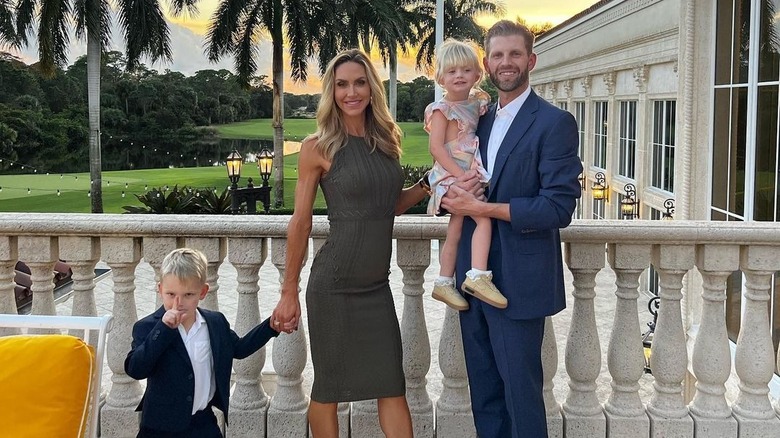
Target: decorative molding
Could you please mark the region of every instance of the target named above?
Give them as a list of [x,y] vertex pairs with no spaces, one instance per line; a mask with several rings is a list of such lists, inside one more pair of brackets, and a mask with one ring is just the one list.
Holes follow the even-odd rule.
[[640,93],[645,93],[647,88],[647,84],[649,79],[649,68],[646,64],[639,67],[636,67],[633,71],[633,77],[637,88]]
[[675,74],[678,74],[679,61],[677,60],[676,59],[673,63],[673,70]]
[[550,93],[550,99],[553,100],[557,98],[557,84],[554,82],[552,82],[548,84],[548,89]]
[[545,92],[547,84],[539,84],[533,87],[538,95],[542,97],[543,98],[545,98]]
[[616,74],[615,70],[603,74],[603,80],[607,88],[608,94],[612,96],[615,92]]
[[590,93],[591,85],[592,79],[591,81],[591,76],[586,76],[582,78],[581,79],[581,85],[583,90],[586,94],[586,95]]
[[571,98],[572,90],[572,80],[570,79],[566,79],[561,82],[562,84],[566,99]]

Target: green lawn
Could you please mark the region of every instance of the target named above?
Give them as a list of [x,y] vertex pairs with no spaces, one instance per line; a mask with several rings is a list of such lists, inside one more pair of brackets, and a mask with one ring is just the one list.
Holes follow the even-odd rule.
[[[90,182],[88,173],[73,174],[54,174],[0,175],[0,212],[42,212],[89,213],[91,209],[90,199],[88,195]],[[225,166],[218,167],[176,168],[103,172],[103,205],[105,213],[124,213],[122,207],[129,205],[142,206],[134,195],[144,193],[151,188],[177,185],[198,188],[215,187],[220,192],[229,185]],[[412,122],[399,124],[404,133],[402,141],[403,154],[401,163],[416,166],[429,166],[431,162],[427,144],[428,138],[420,123]],[[273,130],[269,119],[257,119],[226,125],[216,126],[223,138],[272,139]],[[284,176],[285,208],[294,208],[294,190],[297,179],[297,154],[285,155]],[[286,140],[299,141],[314,130],[317,122],[312,119],[285,119]],[[254,166],[245,166],[238,186],[245,186],[247,177],[252,176],[256,184],[260,179]],[[323,197],[319,192],[314,207],[325,207]]]
[[[416,166],[431,165],[432,161],[428,151],[428,135],[424,130],[421,122],[404,122],[399,124],[403,132],[402,143],[403,154],[401,160],[402,164],[410,164]],[[273,139],[273,128],[270,119],[254,119],[235,123],[215,126],[222,138],[247,139]],[[286,119],[284,122],[285,140],[300,141],[316,130],[316,119]],[[295,156],[290,156],[290,160],[296,160]]]

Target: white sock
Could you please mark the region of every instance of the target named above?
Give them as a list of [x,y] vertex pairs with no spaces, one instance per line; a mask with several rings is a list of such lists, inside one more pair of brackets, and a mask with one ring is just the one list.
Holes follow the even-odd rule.
[[473,280],[476,280],[478,276],[485,275],[491,275],[493,271],[485,271],[477,269],[472,267],[468,272],[467,270],[466,276]]
[[435,279],[434,284],[434,285],[439,286],[445,286],[449,285],[451,286],[455,284],[454,279],[454,277],[440,276],[439,276]]

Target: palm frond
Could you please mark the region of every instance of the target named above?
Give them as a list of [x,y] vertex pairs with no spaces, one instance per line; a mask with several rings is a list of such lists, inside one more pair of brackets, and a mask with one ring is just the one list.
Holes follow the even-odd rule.
[[39,40],[39,51],[40,65],[43,72],[50,75],[54,73],[55,69],[64,67],[67,63],[67,59],[69,39],[68,28],[67,28],[71,12],[69,3],[65,0],[48,0],[41,3],[40,11],[38,36]]
[[158,0],[123,0],[120,10],[119,19],[126,40],[127,66],[128,70],[134,70],[137,66],[141,56],[146,55],[153,61],[164,59],[169,61],[173,58],[170,44],[169,29]]

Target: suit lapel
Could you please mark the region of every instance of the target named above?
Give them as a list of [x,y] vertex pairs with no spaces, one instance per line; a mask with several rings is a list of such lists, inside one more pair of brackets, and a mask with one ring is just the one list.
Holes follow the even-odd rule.
[[497,105],[493,103],[485,114],[481,119],[483,125],[478,129],[479,145],[480,154],[483,166],[483,168],[487,169],[487,146],[495,119]]
[[505,163],[508,157],[511,153],[519,144],[522,138],[533,123],[536,117],[536,112],[539,105],[538,98],[532,90],[513,120],[498,150],[491,177],[490,186],[495,187],[499,179]]
[[215,372],[219,362],[215,359],[220,357],[220,349],[221,345],[219,341],[217,330],[217,319],[213,313],[207,310],[199,309],[206,323],[209,335],[210,346],[212,353],[212,357],[215,358],[214,362]]

